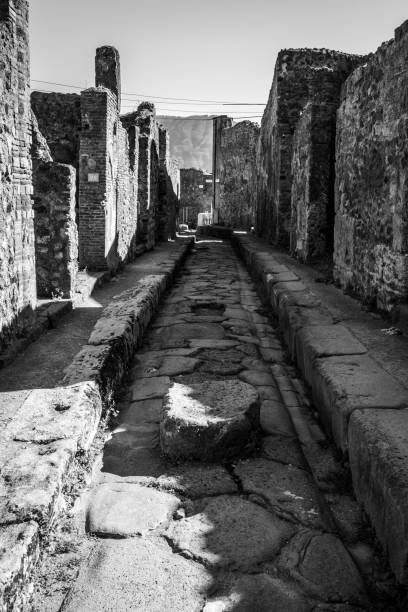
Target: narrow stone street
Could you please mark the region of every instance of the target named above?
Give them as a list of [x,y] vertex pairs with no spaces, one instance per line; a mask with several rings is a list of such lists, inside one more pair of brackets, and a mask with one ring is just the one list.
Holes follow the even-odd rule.
[[248,274],[228,241],[198,241],[148,333],[142,348],[136,353],[111,435],[105,445],[91,485],[77,505],[87,553],[61,608],[51,606],[52,597],[36,602],[36,610],[78,612],[139,610],[145,612],[243,612],[397,610],[398,591],[377,553],[373,538],[352,495],[348,473],[320,428],[301,381],[287,358],[276,330]]

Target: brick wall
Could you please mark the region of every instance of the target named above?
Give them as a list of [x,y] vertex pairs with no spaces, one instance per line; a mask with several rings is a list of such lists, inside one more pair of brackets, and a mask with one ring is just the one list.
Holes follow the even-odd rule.
[[214,145],[219,147],[216,153],[217,167],[217,177],[220,181],[217,185],[216,196],[214,206],[218,213],[218,222],[239,229],[249,229],[255,224],[255,212],[253,202],[253,192],[255,187],[256,167],[256,151],[259,135],[259,126],[249,121],[244,121],[232,126],[221,128],[220,136]]
[[292,170],[293,137],[302,112],[307,103],[315,98],[316,91],[323,100],[339,99],[342,84],[350,73],[364,59],[333,51],[313,49],[290,49],[281,51],[278,55],[272,87],[262,121],[257,160],[256,226],[259,234],[275,244],[288,248],[290,244],[291,222]]
[[336,154],[336,193],[335,248],[334,252],[335,278],[344,287],[354,290],[367,302],[382,309],[390,310],[398,302],[407,300],[408,294],[408,74],[408,21],[395,31],[395,39],[382,45],[366,65],[359,68],[350,76],[345,85],[338,117],[338,128]]
[[0,59],[0,82],[1,92],[0,115],[0,186],[1,194],[0,217],[0,351],[31,321],[36,300],[35,275],[35,253],[32,203],[31,199],[32,187],[30,151],[31,145],[29,83],[28,4],[26,0],[0,0],[0,34],[1,38]]

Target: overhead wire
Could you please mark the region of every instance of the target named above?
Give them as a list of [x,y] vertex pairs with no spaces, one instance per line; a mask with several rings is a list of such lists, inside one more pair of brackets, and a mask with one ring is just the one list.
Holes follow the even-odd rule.
[[[163,100],[170,104],[174,101],[181,102],[201,103],[206,104],[215,105],[248,106],[265,106],[265,103],[245,102],[238,102],[222,100],[207,100],[188,98],[183,98],[159,96],[136,93],[122,92],[122,100],[124,96],[130,96],[145,100],[151,98],[149,99]],[[34,83],[39,83],[82,90],[87,87],[76,85],[68,84],[36,79],[30,79]]]

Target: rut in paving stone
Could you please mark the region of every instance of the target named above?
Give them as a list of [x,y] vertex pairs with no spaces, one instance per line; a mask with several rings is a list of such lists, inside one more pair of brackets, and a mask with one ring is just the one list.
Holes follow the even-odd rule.
[[281,395],[286,395],[290,409],[297,419],[304,407],[285,370],[284,350],[246,272],[228,243],[198,243],[145,339],[143,348],[136,353],[117,424],[104,448],[100,468],[85,499],[87,533],[96,537],[90,557],[84,562],[62,608],[66,612],[141,610],[145,612],[215,612],[350,611],[389,609],[373,601],[371,549],[360,539],[365,527],[357,505],[347,492],[336,489],[342,472],[325,445],[321,452],[308,440],[301,446]]

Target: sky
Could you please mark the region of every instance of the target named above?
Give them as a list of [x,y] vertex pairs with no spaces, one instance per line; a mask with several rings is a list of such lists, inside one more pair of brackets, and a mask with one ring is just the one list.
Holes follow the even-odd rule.
[[[383,42],[393,37],[395,28],[408,18],[408,0],[251,0],[30,0],[31,72],[33,88],[58,91],[79,91],[94,84],[94,56],[96,47],[107,44],[116,46],[120,52],[123,90],[122,112],[129,112],[140,99],[163,98],[155,101],[159,114],[178,115],[201,114],[229,114],[235,118],[260,116],[267,101],[277,54],[280,49],[294,47],[321,47],[361,54],[373,51]],[[258,106],[223,106],[219,102],[253,102]],[[36,80],[75,85],[78,89],[40,83]]]

